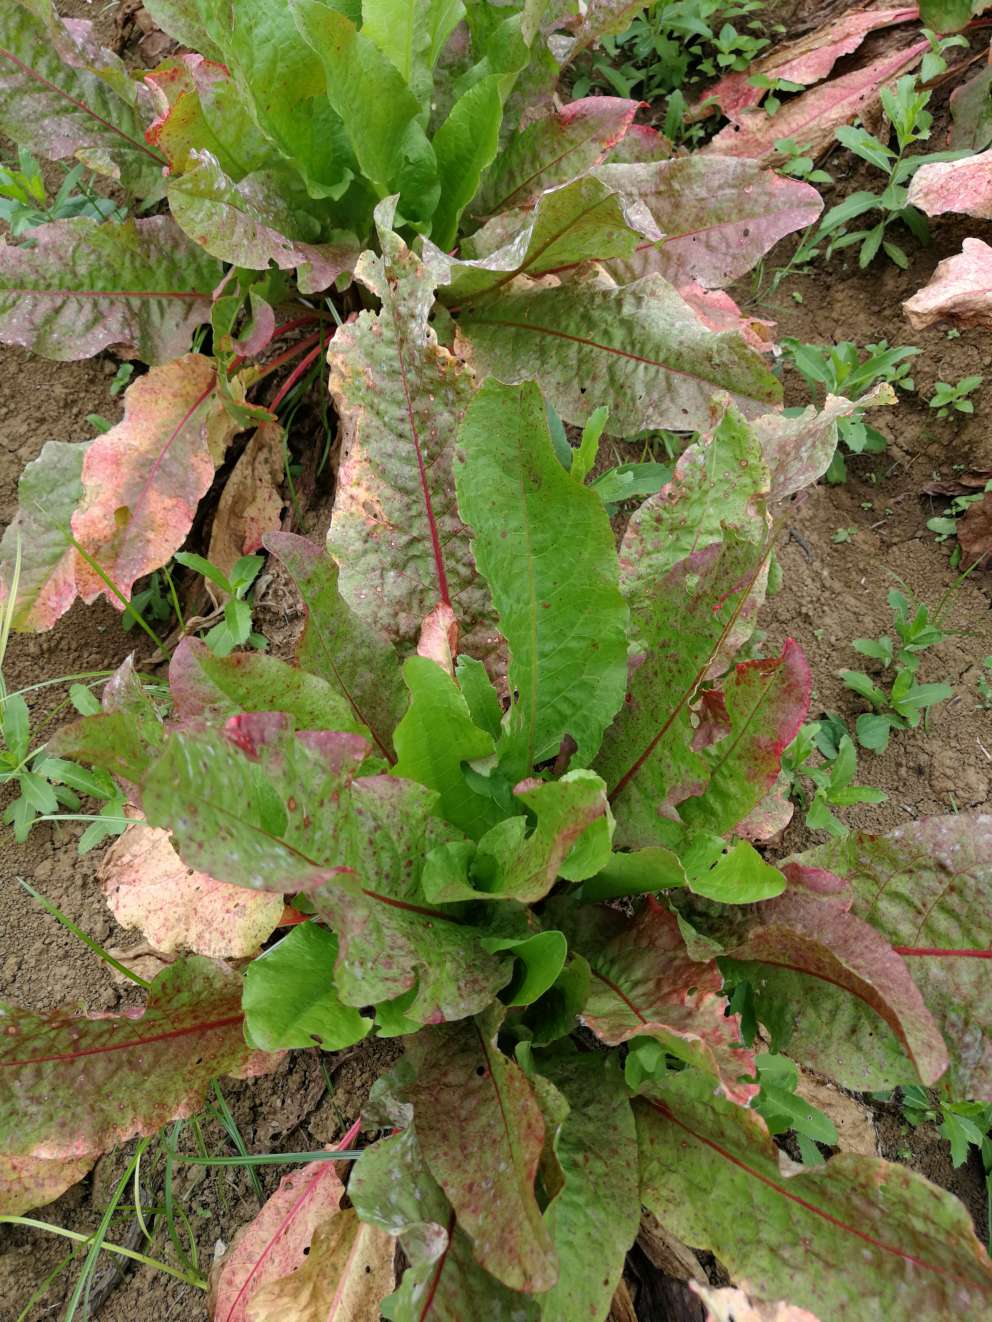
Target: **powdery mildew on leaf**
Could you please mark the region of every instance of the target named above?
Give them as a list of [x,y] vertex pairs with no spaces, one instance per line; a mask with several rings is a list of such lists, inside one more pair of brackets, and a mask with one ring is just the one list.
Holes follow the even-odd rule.
[[112,914],[124,928],[138,928],[152,946],[167,955],[183,949],[215,958],[242,958],[255,954],[280,921],[284,906],[282,893],[265,893],[222,882],[188,868],[174,851],[167,831],[135,823],[109,847],[101,863],[99,877]]

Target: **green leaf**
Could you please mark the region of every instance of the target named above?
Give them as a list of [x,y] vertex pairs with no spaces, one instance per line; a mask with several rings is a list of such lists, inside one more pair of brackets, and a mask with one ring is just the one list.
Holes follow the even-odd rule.
[[351,607],[378,632],[413,651],[424,619],[440,602],[451,606],[458,618],[462,648],[480,658],[491,652],[495,644],[490,598],[477,573],[468,534],[458,514],[452,467],[457,430],[475,388],[472,372],[442,346],[428,321],[436,285],[446,278],[448,260],[434,248],[419,258],[392,232],[393,208],[386,202],[376,210],[382,257],[366,252],[356,267],[356,278],[382,303],[380,312],[365,311],[337,331],[329,349],[330,386],[345,438],[327,546],[341,566],[340,590]]
[[535,377],[563,419],[581,426],[599,403],[609,406],[612,427],[620,435],[651,427],[690,429],[708,426],[713,393],[724,389],[745,413],[756,414],[781,403],[781,387],[759,354],[736,333],[706,331],[679,293],[659,276],[651,275],[621,288],[593,280],[503,294],[476,310],[467,310],[458,324],[470,342],[480,371],[510,382]]
[[748,841],[738,840],[720,859],[713,868],[699,876],[690,877],[689,886],[696,893],[723,904],[748,904],[772,898],[782,893],[787,884],[785,876],[776,868],[765,862]]
[[299,925],[247,966],[242,1003],[245,1014],[245,1035],[251,1045],[269,1051],[317,1046],[327,1051],[339,1051],[364,1038],[372,1027],[372,1019],[363,1018],[356,1009],[342,1004],[333,980],[333,969],[338,957],[338,939],[325,928],[311,921]]
[[91,356],[110,346],[153,364],[166,362],[183,354],[196,327],[209,319],[211,291],[220,280],[222,267],[188,239],[168,216],[145,219],[102,223],[82,218],[54,221],[33,231],[33,244],[13,246],[0,241],[0,341],[25,346],[44,357],[62,362]]
[[858,741],[862,747],[878,753],[884,752],[888,745],[891,730],[895,728],[893,718],[885,715],[863,714],[857,718],[855,725]]
[[137,109],[138,89],[113,53],[96,48],[87,34],[67,28],[49,5],[38,5],[22,0],[9,0],[0,17],[0,131],[33,152],[53,160],[78,159],[94,171],[119,181],[126,190],[142,198],[155,194],[161,179],[162,158],[144,140],[145,125]]
[[499,146],[499,131],[502,119],[501,79],[491,75],[476,83],[458,99],[434,136],[433,142],[441,191],[439,203],[431,222],[431,239],[444,251],[454,246],[462,213],[476,192],[482,173],[495,157]]
[[[648,1094],[635,1104],[641,1157],[642,1199],[668,1229],[686,1241],[715,1253],[735,1279],[748,1279],[750,1292],[770,1302],[784,1298],[830,1322],[852,1314],[868,1322],[886,1322],[902,1310],[909,1290],[915,1316],[927,1322],[939,1322],[960,1308],[981,1315],[992,1298],[992,1273],[969,1216],[958,1200],[903,1166],[843,1152],[821,1166],[788,1175],[759,1115],[714,1097],[709,1080],[691,1070],[645,1085]],[[773,1224],[777,1228],[773,1237],[758,1230]]]
[[493,801],[478,794],[468,784],[462,771],[463,763],[491,757],[495,748],[493,737],[474,723],[467,704],[455,681],[433,659],[418,656],[408,658],[403,667],[403,676],[410,693],[410,706],[393,735],[398,758],[393,773],[438,791],[441,811],[447,820],[473,838],[477,839],[504,816]]
[[667,848],[650,847],[633,852],[612,854],[608,865],[582,885],[581,898],[583,902],[607,901],[625,896],[645,894],[668,888],[685,886],[687,882],[685,871],[677,855]]
[[616,553],[609,524],[598,498],[572,481],[554,457],[540,393],[532,383],[514,389],[490,380],[473,400],[459,436],[455,476],[460,511],[475,533],[473,548],[479,571],[488,582],[510,652],[509,684],[517,696],[510,712],[506,755],[514,776],[526,776],[534,764],[555,755],[566,734],[576,740],[579,762],[589,762],[622,698],[626,669],[626,610],[618,589]]
[[403,215],[408,220],[428,220],[437,204],[440,193],[435,155],[420,123],[421,104],[399,71],[348,18],[316,0],[291,0],[290,10],[303,37],[317,55],[325,70],[327,100],[342,121],[360,168],[380,197],[398,191]]
[[392,761],[392,734],[405,708],[407,697],[395,652],[388,642],[370,629],[347,605],[338,590],[338,569],[332,558],[306,539],[289,533],[266,533],[262,544],[280,561],[300,595],[306,611],[306,622],[297,649],[297,660],[302,669],[326,681],[347,700],[357,723],[368,728],[379,751]]
[[600,441],[609,415],[609,409],[604,405],[595,410],[590,416],[583,429],[579,446],[573,458],[570,473],[574,480],[582,483],[595,465]]
[[178,645],[170,663],[169,680],[175,715],[185,722],[219,724],[243,712],[279,711],[290,715],[299,729],[347,731],[365,735],[369,732],[356,718],[348,701],[326,681],[275,658],[256,652],[244,652],[222,658],[216,656],[199,640],[187,637]]
[[545,1136],[545,1127],[536,1098],[523,1071],[497,1048],[493,1017],[430,1029],[411,1041],[408,1051],[418,1072],[410,1091],[417,1136],[427,1165],[452,1204],[462,1229],[472,1238],[478,1263],[509,1288],[534,1294],[550,1289],[558,1277],[557,1256],[535,1194],[534,1179]]
[[463,696],[468,706],[474,724],[491,735],[494,740],[499,738],[502,728],[502,709],[498,695],[482,662],[463,654],[458,657],[456,664],[456,677]]
[[507,1006],[528,1006],[544,995],[555,983],[564,968],[567,955],[567,941],[560,931],[543,931],[523,939],[498,937],[484,937],[479,944],[490,954],[509,950],[520,963],[512,982],[502,991],[501,999]]
[[23,696],[17,693],[2,698],[2,725],[3,737],[7,752],[16,763],[26,760],[30,745],[30,719],[27,704]]
[[622,1273],[626,1255],[637,1234],[640,1218],[636,1132],[623,1079],[614,1059],[602,1054],[576,1054],[551,1060],[538,1059],[538,1068],[565,1097],[570,1109],[559,1132],[555,1152],[565,1182],[543,1215],[559,1255],[560,1271],[557,1283],[541,1298],[543,1322],[576,1322],[577,1318],[605,1318]]
[[446,304],[462,307],[500,289],[521,274],[534,276],[584,262],[632,255],[641,237],[629,220],[618,195],[597,179],[586,175],[539,197],[533,209],[501,214],[462,245],[469,259],[452,261],[450,281],[440,289],[440,296]]
[[920,17],[925,25],[939,33],[946,33],[958,31],[966,25],[974,14],[980,14],[988,6],[981,0],[921,0],[920,9]]

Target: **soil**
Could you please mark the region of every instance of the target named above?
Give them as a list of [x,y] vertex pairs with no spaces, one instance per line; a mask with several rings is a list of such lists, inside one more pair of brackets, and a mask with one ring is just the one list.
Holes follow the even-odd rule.
[[[835,675],[840,667],[871,668],[851,647],[851,639],[892,632],[886,596],[892,585],[935,608],[943,601],[942,623],[954,633],[922,663],[921,679],[950,681],[955,697],[934,709],[925,728],[896,734],[885,754],[861,753],[859,780],[886,790],[886,804],[845,810],[850,826],[877,832],[925,815],[988,808],[992,786],[992,713],[980,708],[978,687],[982,660],[992,654],[991,574],[975,574],[962,583],[948,562],[951,543],[939,545],[925,523],[943,504],[919,494],[927,481],[964,469],[992,469],[992,344],[986,332],[966,331],[951,339],[941,327],[914,333],[903,319],[900,304],[928,280],[938,260],[957,252],[966,234],[992,241],[992,225],[952,221],[935,224],[933,248],[910,245],[911,267],[905,273],[879,259],[866,274],[844,253],[806,278],[793,278],[753,310],[777,320],[779,334],[821,344],[836,338],[917,344],[924,352],[913,362],[917,393],[902,396],[898,409],[877,411],[872,420],[888,439],[887,453],[849,459],[849,480],[842,486],[817,485],[787,513],[791,535],[780,551],[785,584],[761,617],[769,651],[794,636],[810,658],[816,686],[811,717],[830,710],[853,719],[864,707]],[[82,944],[24,893],[17,880],[22,876],[102,944],[129,949],[139,940],[113,923],[94,877],[100,853],[77,857],[77,828],[41,825],[18,847],[5,829],[0,837],[0,995],[42,1009],[77,1004],[100,1010],[117,1010],[134,998]],[[224,1082],[223,1093],[250,1152],[301,1151],[333,1141],[358,1113],[371,1084],[394,1057],[396,1048],[381,1042],[319,1061],[316,1053],[294,1053],[273,1075],[247,1084]],[[0,354],[0,519],[6,524],[16,507],[16,477],[48,438],[77,439],[92,434],[85,415],[95,412],[115,420],[121,409],[107,389],[117,365],[111,358],[55,365],[6,348]],[[115,667],[137,645],[110,605],[74,609],[48,634],[14,636],[3,664],[11,689],[60,675]],[[177,1177],[176,1194],[193,1228],[203,1271],[259,1206],[246,1172],[233,1167],[216,1174],[188,1166]],[[985,1236],[986,1195],[977,1160],[953,1171],[946,1146],[931,1126],[909,1129],[894,1106],[876,1107],[875,1124],[882,1155],[906,1163],[962,1198]],[[163,1274],[139,1267],[125,1272],[99,1311],[101,1319],[206,1322],[205,1295]],[[0,1230],[0,1322],[14,1322],[44,1277],[64,1258],[65,1241],[38,1231],[3,1226]],[[130,1149],[102,1158],[92,1175],[38,1215],[51,1224],[92,1231],[129,1156]],[[936,380],[955,381],[974,372],[986,376],[973,417],[939,421],[924,403]],[[275,574],[258,621],[279,652],[287,651],[300,621],[295,601]],[[54,1315],[74,1278],[75,1263],[25,1315],[30,1320]],[[67,0],[61,11],[98,20],[105,40],[113,37],[113,10]],[[837,199],[866,181],[847,159],[832,158]],[[816,841],[797,815],[781,840],[782,853],[804,848]],[[210,1119],[202,1131],[209,1151],[231,1151],[221,1125]],[[123,1241],[133,1228],[128,1198],[108,1238]],[[33,697],[36,714],[52,710],[64,690],[57,686]],[[283,1169],[263,1166],[258,1173],[264,1193],[272,1191]],[[792,246],[788,240],[765,262],[766,273],[785,262]],[[175,1249],[159,1234],[152,1253],[175,1264]],[[144,1165],[146,1192],[159,1179],[160,1162]],[[793,402],[806,402],[799,378],[786,378]],[[629,1283],[636,1302],[643,1261]],[[752,288],[735,290],[740,302],[750,301]],[[834,540],[838,529],[853,530],[846,541]],[[654,1320],[668,1315],[647,1304]]]

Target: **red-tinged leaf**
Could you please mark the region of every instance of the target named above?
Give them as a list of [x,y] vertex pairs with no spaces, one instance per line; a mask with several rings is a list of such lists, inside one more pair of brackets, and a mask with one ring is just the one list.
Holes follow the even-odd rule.
[[554,1285],[559,1275],[556,1255],[533,1188],[546,1130],[539,1105],[524,1072],[497,1048],[495,1020],[484,1017],[421,1033],[408,1048],[418,1072],[409,1092],[418,1139],[428,1168],[452,1204],[460,1225],[472,1241],[478,1263],[510,1289],[539,1294]]
[[649,125],[639,124],[631,124],[623,137],[607,153],[604,159],[604,164],[640,164],[671,158],[674,150],[672,144],[665,136]]
[[[904,961],[874,927],[831,902],[795,889],[756,907],[746,932],[727,944],[727,954],[736,960],[755,963],[795,975],[781,982],[791,988],[789,1012],[813,978],[860,1000],[889,1026],[924,1084],[933,1084],[947,1069],[948,1053],[938,1027]],[[823,1043],[824,1059],[815,1066],[834,1076],[829,1063],[830,1044]]]
[[992,493],[987,493],[977,502],[969,507],[957,525],[957,535],[962,557],[962,563],[969,569],[976,565],[980,568],[987,568],[992,562]]
[[105,1150],[138,1134],[153,1134],[171,1119],[195,1113],[212,1078],[242,1069],[251,1057],[242,1032],[241,979],[224,966],[196,957],[170,965],[153,981],[145,1008],[92,1016],[68,1009],[41,1014],[8,1004],[0,1006],[0,1149],[7,1155],[69,1159]]
[[285,476],[286,453],[284,431],[276,422],[265,422],[258,427],[228,478],[220,497],[212,526],[207,558],[225,574],[230,574],[239,557],[259,551],[265,533],[279,528],[284,502],[281,489]]
[[151,945],[166,955],[184,949],[215,958],[241,958],[254,954],[277,927],[284,907],[282,894],[255,891],[221,882],[187,867],[173,849],[168,832],[136,823],[111,845],[100,864],[99,877],[111,911],[122,927],[139,929]]
[[705,154],[751,158],[770,165],[783,161],[784,156],[774,143],[791,137],[808,149],[811,155],[818,156],[833,142],[836,128],[866,114],[877,104],[882,87],[915,66],[929,48],[929,42],[920,41],[895,53],[888,53],[862,68],[803,93],[790,101],[773,117],[760,108],[752,107],[740,112],[739,122],[726,126],[703,150]]
[[[781,658],[748,661],[737,665],[731,676],[721,686],[731,727],[729,735],[699,754],[709,776],[703,794],[679,802],[679,813],[688,824],[720,835],[730,832],[750,815],[776,783],[781,767],[782,753],[795,737],[807,714],[812,690],[812,674],[802,650],[794,640],[787,638]],[[752,839],[755,824],[751,823]]]
[[163,160],[143,139],[145,90],[129,78],[119,60],[111,52],[98,49],[90,36],[89,22],[61,22],[51,7],[18,0],[6,0],[0,15],[0,130],[33,152],[56,161],[76,157],[92,169],[117,180],[130,191],[143,197],[154,192],[160,184]]
[[393,762],[392,734],[407,706],[407,694],[394,648],[350,610],[338,590],[338,568],[331,557],[306,539],[289,533],[269,533],[263,539],[264,547],[275,555],[291,579],[302,600],[307,619],[296,651],[300,667],[330,683],[349,703],[357,721],[368,728],[379,752]]
[[755,419],[750,426],[761,444],[765,463],[771,476],[770,500],[783,500],[815,482],[826,472],[838,444],[837,421],[867,407],[896,405],[897,401],[893,388],[885,382],[866,395],[854,401],[828,393],[821,410],[811,405],[798,416],[788,417],[783,414],[765,414]]
[[922,329],[943,318],[965,327],[992,328],[992,248],[980,238],[965,238],[961,253],[941,261],[929,283],[902,304],[904,311],[913,329]]
[[687,1070],[650,1085],[650,1093],[635,1104],[640,1144],[643,1200],[664,1225],[690,1245],[712,1251],[753,1297],[810,1308],[822,1322],[887,1322],[910,1314],[922,1322],[945,1322],[948,1317],[984,1316],[992,1307],[992,1266],[974,1231],[970,1215],[958,1200],[906,1167],[843,1152],[821,1167],[796,1169],[776,1148],[758,1114],[713,1097],[709,1079]]
[[252,1297],[247,1309],[247,1322],[381,1322],[380,1303],[395,1285],[394,1259],[395,1249],[392,1237],[376,1227],[362,1223],[353,1209],[345,1209],[315,1229],[307,1257],[291,1274],[263,1285]]
[[[639,1036],[655,1037],[670,1053],[708,1073],[725,1096],[745,1106],[758,1088],[738,1080],[754,1074],[753,1054],[734,1045],[740,1041],[740,1028],[736,1017],[725,1015],[726,999],[719,994],[723,979],[715,961],[701,963],[690,958],[674,915],[654,901],[647,901],[632,920],[612,909],[597,907],[581,911],[569,944],[588,960],[592,974],[590,993],[580,1018],[606,1045],[615,1046]],[[556,909],[556,921],[565,921]]]
[[31,246],[0,240],[0,342],[21,345],[49,359],[64,361],[90,357],[109,347],[125,357],[137,357],[150,364],[165,363],[184,352],[196,327],[209,319],[211,291],[221,279],[222,267],[189,240],[168,216],[103,223],[83,218],[53,221],[32,231]]
[[708,290],[695,282],[679,287],[680,295],[692,309],[700,322],[709,330],[715,332],[737,332],[747,345],[759,352],[768,353],[774,349],[774,322],[745,315],[731,297],[722,290]]
[[992,218],[992,148],[983,153],[948,162],[936,162],[924,165],[914,174],[910,184],[908,202],[932,217],[950,212],[986,219]]
[[300,292],[308,296],[328,288],[342,273],[351,270],[360,251],[352,236],[343,234],[337,242],[314,242],[308,237],[321,228],[313,217],[301,217],[288,200],[295,181],[293,174],[260,170],[236,183],[229,178],[209,150],[194,152],[192,163],[183,174],[170,177],[167,190],[170,209],[175,221],[192,239],[214,257],[237,266],[265,271],[273,261],[281,270],[296,270]]
[[600,400],[610,403],[610,426],[623,435],[649,426],[702,430],[709,424],[713,394],[725,390],[738,408],[751,417],[781,403],[781,387],[764,361],[739,335],[707,332],[677,291],[656,273],[619,288],[604,275],[596,279],[563,281],[559,286],[531,287],[498,295],[483,306],[467,310],[458,321],[459,342],[480,375],[491,374],[508,383],[537,378],[544,393],[565,421],[583,425]]
[[726,547],[715,543],[687,557],[659,580],[654,590],[631,602],[635,637],[639,640],[628,678],[628,694],[617,718],[606,734],[594,766],[607,782],[611,806],[617,820],[615,844],[643,848],[659,843],[659,819],[675,816],[669,792],[680,785],[683,798],[706,785],[709,773],[701,754],[692,748],[690,705],[711,667],[735,629],[767,565],[767,547],[729,535]]
[[459,518],[452,469],[455,436],[475,386],[470,372],[441,345],[427,319],[434,300],[434,287],[447,278],[443,256],[421,260],[391,231],[392,206],[381,203],[377,213],[383,257],[365,253],[356,269],[356,278],[383,302],[380,312],[365,311],[337,332],[329,350],[330,388],[342,422],[344,441],[328,544],[340,567],[340,591],[352,609],[378,632],[408,650],[414,650],[422,621],[439,601],[452,607],[460,624],[464,648],[472,654],[492,650],[496,640],[486,588],[476,573],[469,535]]
[[963,814],[916,821],[880,837],[855,834],[799,856],[799,863],[835,873],[854,890],[854,913],[877,929],[903,957],[909,972],[941,1028],[951,1056],[950,1081],[952,1096],[992,1099],[992,816]]
[[705,92],[703,100],[716,104],[729,120],[738,120],[741,111],[760,102],[766,93],[764,88],[753,86],[751,80],[757,75],[807,86],[826,78],[838,59],[856,50],[870,32],[918,18],[919,11],[915,5],[910,7],[874,10],[851,10],[796,40],[777,47],[750,66],[747,71],[727,74]]
[[297,727],[308,730],[331,730],[367,735],[365,727],[356,722],[349,704],[328,682],[261,652],[250,651],[217,658],[200,640],[187,636],[176,649],[169,665],[169,685],[176,722],[182,729],[199,729],[220,724],[241,713],[282,712],[292,716]]
[[461,1226],[444,1193],[428,1171],[412,1127],[365,1149],[349,1181],[348,1193],[362,1220],[376,1225],[398,1240],[408,1263],[398,1290],[388,1301],[391,1316],[399,1322],[462,1322],[484,1318],[488,1322],[536,1322],[542,1315],[539,1301],[511,1290],[481,1268],[474,1253],[472,1241]]
[[573,179],[604,158],[605,154],[623,139],[639,106],[639,102],[612,97],[589,97],[571,103],[531,124],[512,138],[485,175],[481,186],[469,209],[474,216],[485,216],[528,204],[545,191]]
[[781,238],[818,220],[824,204],[814,187],[762,168],[754,161],[733,159],[742,153],[733,152],[723,156],[697,154],[651,164],[602,166],[595,176],[618,191],[629,207],[646,207],[657,229],[656,241],[642,243],[633,258],[612,260],[608,266],[623,283],[655,271],[678,287],[696,282],[707,288],[723,288],[749,271]]
[[49,1159],[27,1156],[13,1156],[0,1155],[0,1215],[18,1215],[51,1202],[84,1177],[95,1163],[98,1154],[93,1153],[69,1160]]
[[[125,597],[130,597],[134,581],[163,565],[184,541],[192,525],[199,501],[211,485],[215,464],[210,445],[210,433],[226,416],[214,393],[216,374],[212,359],[190,353],[137,379],[126,393],[124,420],[90,444],[82,465],[83,499],[72,519],[72,532],[83,549],[96,561]],[[103,593],[119,611],[124,605],[91,566],[78,562],[76,574],[79,593],[89,603]]]
[[252,1301],[264,1287],[285,1277],[305,1263],[315,1232],[337,1213],[344,1188],[333,1160],[318,1160],[297,1168],[283,1178],[276,1191],[266,1202],[254,1220],[238,1231],[225,1254],[212,1268],[210,1282],[210,1305],[213,1322],[250,1322]]
[[71,518],[84,492],[81,477],[87,444],[47,441],[38,457],[26,466],[18,482],[19,510],[0,540],[0,593],[5,602],[12,587],[15,561],[20,547],[20,568],[12,626],[17,631],[49,630],[75,601],[77,553],[67,535]]

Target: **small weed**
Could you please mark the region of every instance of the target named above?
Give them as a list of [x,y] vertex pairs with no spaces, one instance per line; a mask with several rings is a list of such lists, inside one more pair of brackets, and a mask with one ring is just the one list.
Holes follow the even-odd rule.
[[[915,346],[890,346],[886,340],[866,345],[862,351],[853,342],[844,341],[832,346],[816,346],[786,337],[781,343],[793,366],[813,389],[855,400],[862,398],[880,383],[887,383],[906,391],[915,390],[910,360],[921,351]],[[858,410],[849,417],[837,419],[838,435],[848,451],[855,454],[883,452],[886,446],[886,439],[878,430],[866,423],[864,410]],[[847,468],[839,445],[825,477],[828,482],[836,484],[846,480]]]
[[29,230],[45,223],[79,217],[97,220],[122,220],[127,212],[113,201],[93,193],[87,181],[88,175],[84,164],[78,164],[68,171],[54,198],[49,200],[39,164],[31,152],[21,147],[18,152],[18,166],[0,166],[0,219],[8,224],[13,237],[18,238]]
[[[789,796],[795,799],[805,811],[805,822],[809,829],[826,831],[838,839],[847,834],[847,830],[838,820],[831,809],[859,804],[878,804],[886,801],[887,796],[881,789],[853,784],[857,768],[857,753],[843,720],[838,716],[828,716],[821,721],[805,724],[783,755],[782,769],[789,781]],[[813,786],[812,796],[802,784],[803,779],[811,781]],[[817,753],[823,759],[819,765],[811,765],[811,760]]]
[[831,541],[836,544],[842,544],[847,543],[853,540],[858,530],[856,527],[842,527],[835,530],[831,537]]
[[807,1165],[821,1165],[825,1161],[816,1144],[837,1145],[838,1135],[832,1120],[826,1114],[797,1094],[799,1075],[797,1066],[784,1055],[762,1053],[755,1057],[756,1074],[751,1081],[759,1083],[761,1089],[750,1105],[762,1116],[771,1135],[792,1131],[795,1135],[803,1163]]
[[929,407],[937,411],[937,416],[942,419],[950,417],[953,411],[968,415],[974,414],[974,402],[969,398],[982,384],[984,379],[983,375],[972,375],[961,379],[955,384],[939,381],[935,385],[933,394],[929,401]]
[[224,595],[221,620],[210,628],[203,640],[215,656],[224,657],[245,643],[254,648],[263,649],[267,646],[265,638],[252,630],[252,609],[249,593],[264,563],[263,556],[244,556],[236,562],[229,578],[206,558],[194,553],[180,552],[174,557],[179,564],[201,575]]
[[[809,154],[807,148],[799,145],[794,138],[785,138],[774,141],[776,150],[785,155],[786,159],[778,168],[780,173],[816,185],[833,184],[833,176],[825,170],[816,167],[815,158]],[[768,107],[769,97],[764,104]]]
[[940,644],[948,635],[935,621],[931,621],[928,608],[923,603],[913,608],[909,599],[896,588],[887,594],[898,642],[886,634],[874,639],[855,639],[852,645],[859,653],[879,663],[883,672],[894,669],[894,677],[887,692],[864,672],[845,670],[838,672],[846,686],[870,704],[873,710],[858,717],[856,723],[857,738],[861,746],[880,753],[887,747],[892,729],[917,728],[926,711],[932,706],[951,697],[954,689],[946,682],[917,684],[916,675],[923,652]]

